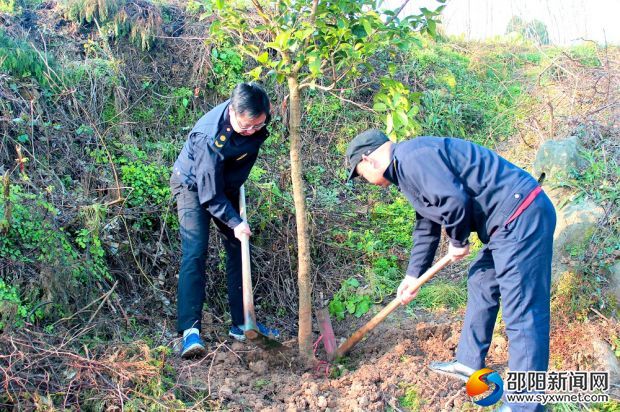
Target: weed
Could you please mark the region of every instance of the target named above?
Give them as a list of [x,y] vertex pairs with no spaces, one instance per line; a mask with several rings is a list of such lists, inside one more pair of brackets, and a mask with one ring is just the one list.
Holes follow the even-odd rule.
[[[41,86],[48,86],[49,82],[46,76],[46,66],[44,61],[34,48],[29,44],[24,41],[12,38],[6,33],[4,29],[0,28],[0,69],[18,78],[32,78],[38,82]],[[44,54],[45,58],[51,67],[55,66],[54,59]],[[0,8],[2,7],[2,3],[0,3]]]
[[566,172],[558,172],[555,178],[555,185],[558,187],[567,187],[577,193],[572,199],[573,203],[583,198],[589,198],[600,204],[613,204],[620,201],[620,187],[618,183],[620,180],[620,165],[614,157],[610,158],[603,152],[599,150],[584,150],[579,154],[587,161],[587,166],[582,169],[571,169]]
[[344,319],[346,312],[357,317],[360,317],[369,311],[372,302],[370,297],[360,286],[360,282],[354,278],[349,278],[342,284],[340,289],[329,303],[329,308],[330,314],[336,317],[336,319],[340,320]]
[[230,42],[225,42],[217,47],[213,47],[211,51],[211,57],[212,71],[214,76],[209,86],[217,92],[221,96],[229,96],[232,89],[239,83],[245,80],[243,75],[244,65],[242,56],[236,51],[234,46]]
[[253,387],[257,390],[259,390],[265,387],[270,384],[270,379],[260,378],[255,381],[254,380]]
[[467,294],[466,279],[456,282],[439,279],[427,284],[419,290],[418,294],[412,302],[413,306],[426,308],[433,310],[441,308],[449,308],[454,310],[459,309],[464,307],[467,301]]
[[421,399],[416,386],[414,385],[405,385],[406,389],[405,390],[405,395],[399,398],[399,402],[402,407],[412,412],[420,410],[423,404],[423,400]]
[[15,13],[16,9],[16,7],[15,0],[0,0],[0,13],[6,13],[11,14]]
[[[149,3],[145,5],[129,4],[123,0],[63,0],[62,7],[67,19],[83,24],[97,23],[97,27],[101,29],[102,34],[118,38],[127,37],[143,50],[148,50],[153,46],[155,38],[159,31],[162,23],[161,12],[158,7]],[[138,14],[133,10],[127,11],[127,7],[140,7]]]
[[44,317],[41,309],[32,311],[28,304],[24,303],[16,287],[11,285],[7,285],[3,279],[0,279],[0,331],[3,331],[7,327],[13,326],[18,327],[23,326],[25,321],[32,322],[36,319]]

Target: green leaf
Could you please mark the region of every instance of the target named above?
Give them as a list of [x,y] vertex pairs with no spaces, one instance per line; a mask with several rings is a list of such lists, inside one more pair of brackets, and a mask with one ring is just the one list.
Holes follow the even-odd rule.
[[258,66],[256,67],[247,73],[252,79],[257,80],[260,78],[263,68],[262,66]]
[[356,310],[356,306],[355,302],[351,301],[347,301],[346,304],[346,308],[349,314],[354,314]]
[[427,22],[427,30],[429,34],[433,37],[436,37],[436,23],[434,20],[430,19],[428,19]]
[[373,109],[374,110],[378,112],[383,112],[387,110],[387,107],[385,103],[378,102],[374,104]]
[[216,9],[221,10],[223,9],[224,5],[224,0],[217,0],[215,1]]
[[366,35],[369,36],[372,32],[372,27],[369,21],[367,20],[363,20],[362,23],[366,32]]
[[370,300],[367,295],[363,297],[363,298],[358,304],[355,310],[354,316],[358,317],[358,318],[362,316],[368,312],[370,308],[371,304]]
[[308,66],[310,71],[313,75],[317,75],[321,74],[321,65],[322,61],[318,55],[312,55],[310,56],[309,57],[309,61]]
[[396,114],[403,126],[405,127],[409,124],[409,120],[407,115],[404,111],[400,110],[396,111]]
[[260,64],[265,64],[267,63],[269,59],[269,56],[268,52],[264,52],[257,57],[257,62],[262,63]]
[[346,285],[351,287],[354,288],[358,288],[360,285],[359,281],[357,279],[353,278],[349,278],[346,282]]
[[273,42],[279,50],[284,50],[288,48],[288,43],[290,39],[291,33],[290,31],[284,31],[278,34]]
[[313,27],[308,27],[308,28],[301,30],[295,32],[294,37],[299,40],[304,40],[313,34],[315,30]]
[[409,111],[407,114],[408,118],[413,118],[418,114],[419,110],[419,106],[415,105],[409,110]]

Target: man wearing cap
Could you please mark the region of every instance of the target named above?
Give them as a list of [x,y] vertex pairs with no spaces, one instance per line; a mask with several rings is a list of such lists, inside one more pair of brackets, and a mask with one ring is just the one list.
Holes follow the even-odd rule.
[[[550,285],[553,234],[556,220],[553,205],[532,176],[488,149],[461,139],[438,137],[421,137],[394,144],[380,130],[368,130],[351,141],[346,153],[350,166],[349,180],[359,175],[370,183],[381,186],[397,185],[416,210],[416,220],[413,235],[413,247],[405,277],[397,291],[402,303],[407,305],[418,293],[413,291],[419,276],[429,268],[433,260],[443,227],[449,239],[448,254],[458,261],[469,254],[469,235],[474,230],[484,245],[470,268],[468,276],[468,300],[465,318],[455,360],[448,362],[431,362],[430,369],[466,380],[470,375],[484,366],[501,300],[509,343],[509,368],[514,371],[547,371],[549,356]],[[510,405],[514,411],[543,409],[539,403]]]
[[[205,346],[199,335],[205,294],[205,275],[209,236],[209,226],[212,219],[223,236],[223,242],[227,257],[226,265],[229,301],[232,323],[229,335],[238,340],[245,340],[241,278],[241,236],[251,235],[250,226],[239,216],[239,189],[247,178],[257,158],[260,147],[268,136],[267,124],[270,118],[270,104],[267,94],[259,85],[252,83],[241,83],[234,88],[230,99],[212,109],[196,123],[174,165],[170,183],[173,196],[176,200],[181,234],[182,258],[178,284],[177,315],[177,329],[183,336],[182,358],[205,355]],[[279,336],[278,331],[257,323],[259,330],[266,335]]]

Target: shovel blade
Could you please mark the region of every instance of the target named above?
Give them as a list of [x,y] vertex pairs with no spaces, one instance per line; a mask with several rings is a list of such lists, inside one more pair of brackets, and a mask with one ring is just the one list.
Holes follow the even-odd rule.
[[245,337],[252,343],[255,344],[263,349],[268,350],[273,350],[277,351],[288,348],[278,341],[260,333],[257,329],[249,329],[244,332]]
[[327,354],[330,361],[334,359],[336,355],[337,345],[335,336],[329,315],[329,312],[327,308],[322,308],[317,310],[316,316],[320,332],[322,336],[322,340]]

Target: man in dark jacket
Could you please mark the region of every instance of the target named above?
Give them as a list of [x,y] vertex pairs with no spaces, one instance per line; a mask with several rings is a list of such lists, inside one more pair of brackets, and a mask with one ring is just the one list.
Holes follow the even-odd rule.
[[[183,336],[182,358],[204,355],[205,347],[199,335],[203,304],[205,299],[205,275],[210,222],[212,219],[223,236],[223,241],[227,256],[226,264],[229,302],[232,321],[229,335],[238,340],[244,340],[243,325],[244,321],[241,282],[241,236],[251,236],[250,226],[239,216],[239,189],[248,177],[257,158],[260,147],[267,138],[270,107],[268,96],[261,87],[253,83],[243,83],[236,86],[229,100],[215,107],[201,118],[193,128],[174,166],[170,182],[172,193],[177,203],[183,254],[179,276],[177,308],[177,329]],[[278,331],[257,323],[259,330],[266,335],[278,336]]]
[[[397,291],[403,305],[409,303],[417,293],[413,291],[419,277],[431,266],[443,227],[449,239],[448,254],[458,261],[469,254],[469,235],[474,230],[484,245],[470,268],[468,278],[468,302],[461,336],[454,362],[432,362],[431,369],[467,380],[472,373],[484,367],[501,299],[509,344],[509,368],[514,371],[546,371],[549,358],[550,284],[553,234],[556,220],[553,205],[532,176],[490,150],[461,139],[432,137],[421,137],[394,144],[379,130],[368,130],[355,138],[348,147],[347,156],[351,168],[349,179],[359,175],[372,184],[382,186],[397,185],[416,210],[416,222],[413,234],[414,245],[405,277]],[[543,409],[540,404],[510,405],[517,411]]]

